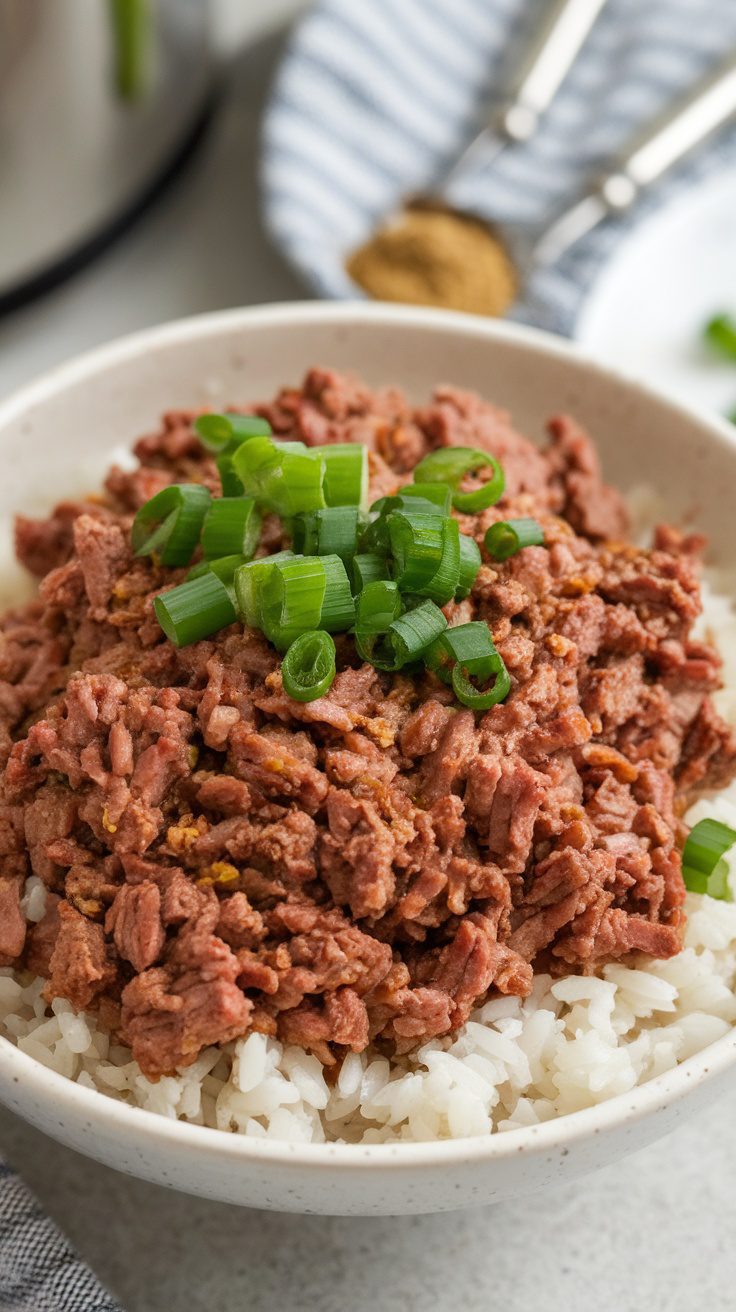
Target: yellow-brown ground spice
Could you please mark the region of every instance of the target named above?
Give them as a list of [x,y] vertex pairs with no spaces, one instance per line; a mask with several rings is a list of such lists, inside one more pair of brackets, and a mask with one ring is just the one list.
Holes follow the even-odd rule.
[[518,285],[514,267],[503,245],[482,221],[441,209],[411,209],[376,233],[348,257],[346,268],[351,277],[374,299],[435,306],[491,316],[503,316],[515,299]]

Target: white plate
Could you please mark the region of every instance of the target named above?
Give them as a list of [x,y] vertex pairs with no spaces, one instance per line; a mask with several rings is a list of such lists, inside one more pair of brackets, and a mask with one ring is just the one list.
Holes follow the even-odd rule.
[[659,386],[688,403],[730,413],[736,409],[736,368],[715,358],[702,344],[702,326],[713,314],[725,309],[736,314],[736,170],[728,169],[642,222],[623,243],[594,285],[578,321],[575,337],[600,359]]

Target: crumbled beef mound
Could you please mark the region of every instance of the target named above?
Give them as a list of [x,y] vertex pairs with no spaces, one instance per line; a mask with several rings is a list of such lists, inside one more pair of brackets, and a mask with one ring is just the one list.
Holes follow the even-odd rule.
[[[681,948],[684,892],[680,866],[682,800],[694,789],[721,784],[735,773],[736,743],[708,698],[720,680],[717,653],[689,636],[700,607],[696,540],[662,528],[649,552],[628,544],[622,499],[604,483],[590,438],[566,416],[551,420],[546,451],[515,433],[507,415],[471,394],[440,387],[430,405],[415,410],[394,389],[373,393],[354,379],[314,368],[302,385],[257,408],[278,434],[317,443],[357,441],[369,447],[373,495],[394,491],[429,450],[454,443],[481,445],[504,463],[507,490],[502,504],[460,522],[479,541],[498,517],[537,515],[546,541],[499,565],[486,556],[470,599],[445,608],[450,623],[486,619],[512,677],[508,700],[481,715],[459,707],[434,676],[383,675],[359,661],[349,638],[338,641],[339,672],[328,695],[309,704],[294,703],[283,692],[277,655],[260,634],[236,627],[179,652],[164,639],[152,613],[152,596],[184,575],[131,557],[128,532],[135,509],[170,480],[199,480],[216,490],[216,471],[183,412],[165,415],[161,431],[138,442],[135,471],[111,470],[103,500],[62,505],[47,521],[18,520],[17,553],[42,578],[38,600],[3,617],[0,653],[0,850],[0,963],[20,962],[47,978],[47,995],[100,1011],[152,1078],[193,1061],[201,1048],[257,1029],[313,1050],[325,1063],[376,1040],[398,1051],[458,1027],[489,991],[526,995],[535,969],[585,972],[633,952],[666,958]],[[20,904],[24,879],[32,871],[50,889],[45,918],[26,928]],[[273,517],[265,527],[269,551],[282,544],[282,527]]]

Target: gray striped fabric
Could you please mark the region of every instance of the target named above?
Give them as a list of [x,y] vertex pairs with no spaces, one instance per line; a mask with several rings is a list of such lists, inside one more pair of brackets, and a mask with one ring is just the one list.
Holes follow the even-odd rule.
[[[309,285],[323,296],[343,298],[358,294],[343,268],[343,258],[406,193],[423,189],[451,162],[482,121],[483,107],[501,83],[509,52],[537,20],[546,0],[322,0],[296,28],[277,77],[264,123],[262,177],[265,218],[272,237]],[[579,194],[587,179],[622,147],[630,135],[736,47],[736,0],[609,0],[533,141],[485,163],[481,158],[453,183],[449,198],[498,221],[536,231]],[[571,334],[583,296],[620,235],[647,211],[723,163],[736,160],[736,132],[726,133],[641,201],[633,215],[607,223],[578,244],[554,269],[535,275],[513,317]]]
[[59,1230],[44,1213],[20,1179],[0,1161],[0,1312],[120,1312],[119,1305],[103,1289],[89,1268],[81,1262]]

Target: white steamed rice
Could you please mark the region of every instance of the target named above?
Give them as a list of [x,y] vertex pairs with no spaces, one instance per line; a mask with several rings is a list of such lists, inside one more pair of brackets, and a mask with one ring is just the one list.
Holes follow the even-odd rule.
[[[84,1086],[165,1116],[250,1136],[298,1142],[339,1141],[369,1143],[431,1140],[485,1134],[530,1125],[596,1104],[665,1072],[728,1032],[736,1018],[736,905],[688,894],[685,949],[673,960],[607,965],[599,977],[537,977],[531,998],[496,998],[474,1012],[465,1027],[451,1040],[436,1040],[393,1062],[373,1051],[346,1057],[334,1088],[327,1084],[317,1058],[257,1033],[219,1049],[209,1049],[177,1076],[147,1081],[127,1049],[110,1041],[91,1015],[75,1015],[69,1003],[58,998],[49,1009],[42,998],[43,980],[0,970],[0,1031],[31,1057]],[[720,711],[736,724],[736,617],[729,598],[716,590],[720,581],[714,578],[704,588],[702,632],[716,638],[724,659],[725,689],[715,697]],[[698,801],[686,815],[690,825],[709,814],[736,828],[736,782],[715,797]],[[35,876],[28,880],[23,905],[29,921],[41,919],[46,892]],[[730,858],[732,882],[736,888],[736,849]]]

